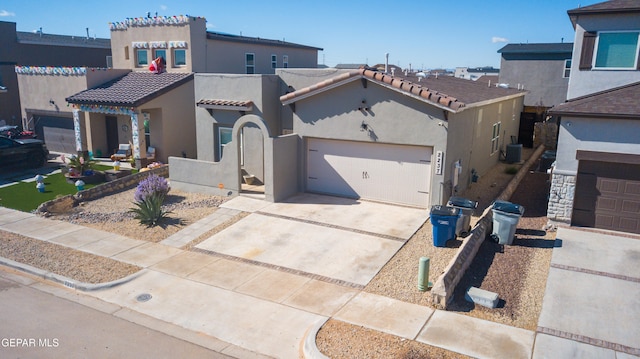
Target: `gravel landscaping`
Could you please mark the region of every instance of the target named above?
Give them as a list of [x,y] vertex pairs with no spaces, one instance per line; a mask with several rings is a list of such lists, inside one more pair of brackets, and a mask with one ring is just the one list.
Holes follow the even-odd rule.
[[[510,200],[526,207],[525,215],[520,220],[514,246],[501,246],[488,239],[483,243],[475,260],[455,292],[451,310],[464,314],[530,330],[536,327],[545,286],[555,234],[543,230],[546,223],[547,183],[548,175],[530,170]],[[225,198],[208,195],[188,193],[172,190],[167,197],[166,206],[172,212],[161,226],[149,228],[138,223],[128,211],[133,205],[134,188],[100,199],[83,203],[66,214],[55,214],[52,218],[103,230],[140,240],[159,242],[188,225],[214,212]],[[420,292],[417,287],[419,257],[425,256],[431,258],[430,281],[435,282],[458,250],[462,240],[448,241],[446,249],[432,246],[432,225],[427,221],[381,270],[366,287],[365,291],[420,305],[431,306],[430,292]],[[130,274],[139,269],[128,264],[101,258],[53,244],[32,240],[6,232],[0,232],[3,238],[0,244],[0,256],[5,257],[88,283],[96,283],[114,280]],[[459,354],[330,319],[318,334],[317,343],[320,350],[330,357],[397,358],[465,358]],[[479,201],[471,225],[506,186],[513,175],[505,173],[506,168],[519,166],[500,163],[460,196]],[[498,309],[489,309],[466,302],[464,292],[471,285],[498,293],[502,301]],[[189,250],[193,245],[242,218],[245,214],[241,214],[215,229],[197,238],[183,249]],[[23,257],[14,253],[27,252]]]

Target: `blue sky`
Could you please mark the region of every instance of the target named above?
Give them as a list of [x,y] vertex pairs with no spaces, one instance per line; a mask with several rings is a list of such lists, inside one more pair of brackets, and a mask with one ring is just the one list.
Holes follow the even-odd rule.
[[44,33],[85,36],[87,26],[91,36],[108,38],[110,34],[108,23],[131,17],[145,16],[147,12],[160,15],[189,15],[205,17],[210,31],[281,40],[323,48],[319,55],[319,62],[331,66],[341,63],[384,63],[385,53],[389,53],[389,63],[406,68],[410,63],[413,69],[445,68],[487,66],[500,67],[500,57],[497,51],[507,43],[528,43],[573,41],[574,33],[566,10],[601,2],[600,0],[510,0],[406,1],[353,0],[339,1],[237,0],[229,1],[205,0],[185,1],[161,0],[144,2],[133,0],[84,1],[72,0],[59,1],[53,0],[37,5],[25,0],[3,0],[0,4],[0,21],[16,22],[18,31],[34,31],[42,26]]

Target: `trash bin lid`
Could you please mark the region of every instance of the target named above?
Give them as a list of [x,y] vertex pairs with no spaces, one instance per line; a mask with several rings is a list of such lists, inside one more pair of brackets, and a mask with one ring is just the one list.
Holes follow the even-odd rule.
[[497,200],[496,200],[493,205],[493,209],[496,210],[508,213],[517,214],[522,215],[524,212],[524,207],[520,205],[505,201]]
[[463,208],[474,209],[476,208],[478,203],[475,201],[470,200],[462,197],[457,197],[453,196],[455,197],[450,197],[450,198],[447,204],[449,206],[461,207]]
[[459,212],[459,209],[452,207],[445,206],[439,205],[435,205],[433,206],[432,206],[430,214],[432,215],[443,216],[458,216]]

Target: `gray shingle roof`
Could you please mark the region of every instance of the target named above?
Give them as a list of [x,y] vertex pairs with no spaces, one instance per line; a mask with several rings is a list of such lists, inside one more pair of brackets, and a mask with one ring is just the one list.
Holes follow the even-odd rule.
[[110,39],[85,37],[83,36],[73,36],[38,33],[26,32],[16,32],[18,43],[59,46],[85,47],[111,49]]
[[574,9],[568,11],[569,16],[570,15],[599,14],[604,13],[627,12],[634,11],[640,11],[640,1],[636,0],[612,0]]
[[217,32],[207,31],[207,39],[235,42],[266,45],[271,46],[291,47],[294,48],[315,50],[322,51],[323,49],[321,48],[298,44],[279,40],[265,39],[254,37],[249,37],[229,34]]
[[511,54],[509,53],[517,54],[524,53],[529,54],[534,53],[538,54],[559,53],[564,53],[571,54],[573,50],[573,43],[528,43],[526,44],[508,44],[499,50],[498,49],[498,53]]
[[193,79],[193,73],[168,73],[156,74],[148,72],[130,72],[124,76],[90,89],[85,90],[66,98],[66,101],[73,104],[90,104],[116,106],[137,107]]
[[640,81],[632,84],[592,94],[571,100],[555,106],[550,110],[550,114],[555,115],[565,115],[581,117],[598,117],[621,118],[629,118],[640,119],[640,104],[637,100],[640,96]]

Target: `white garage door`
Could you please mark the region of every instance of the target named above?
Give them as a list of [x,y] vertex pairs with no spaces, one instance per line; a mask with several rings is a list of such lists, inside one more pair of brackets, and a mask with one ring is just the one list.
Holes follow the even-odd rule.
[[432,149],[428,147],[398,145],[319,139],[307,139],[307,178],[306,185],[307,191],[357,198],[412,205],[426,208],[429,204],[429,194],[431,178],[431,163]]

